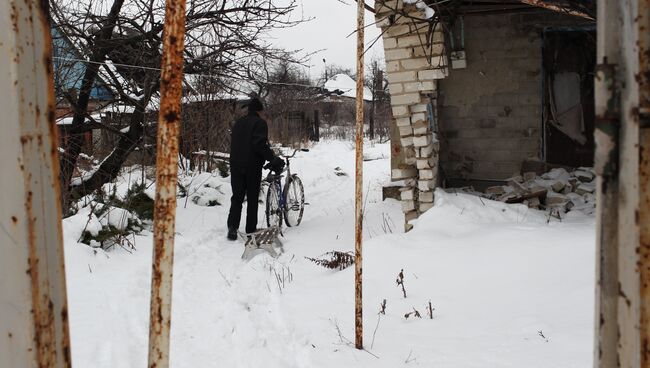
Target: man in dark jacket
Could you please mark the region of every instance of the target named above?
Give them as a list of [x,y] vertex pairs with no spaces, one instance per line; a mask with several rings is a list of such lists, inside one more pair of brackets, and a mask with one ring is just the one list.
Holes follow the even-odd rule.
[[230,154],[232,195],[230,211],[227,222],[228,228],[228,239],[236,240],[241,217],[242,207],[245,195],[247,199],[246,233],[251,233],[257,231],[258,202],[263,166],[266,161],[270,161],[273,171],[281,171],[285,164],[283,160],[275,155],[270,147],[268,139],[268,129],[266,121],[260,117],[260,113],[264,108],[262,102],[256,98],[252,98],[248,104],[248,114],[236,121],[232,129],[231,138],[231,150]]

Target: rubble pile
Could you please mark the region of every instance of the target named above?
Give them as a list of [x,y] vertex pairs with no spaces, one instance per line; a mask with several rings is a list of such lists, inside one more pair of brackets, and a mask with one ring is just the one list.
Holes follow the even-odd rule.
[[595,213],[596,201],[595,193],[596,189],[596,178],[593,168],[581,167],[570,172],[563,168],[556,168],[538,177],[535,172],[527,172],[522,175],[518,175],[508,179],[507,185],[495,186],[486,189],[485,193],[488,198],[508,203],[523,203],[534,209],[550,210],[560,216],[570,211],[580,211],[589,215]]

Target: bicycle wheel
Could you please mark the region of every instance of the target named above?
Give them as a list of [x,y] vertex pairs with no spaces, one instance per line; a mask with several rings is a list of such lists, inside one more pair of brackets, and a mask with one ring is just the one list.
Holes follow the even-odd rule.
[[284,217],[286,225],[290,227],[299,225],[302,219],[305,204],[304,191],[303,185],[300,179],[297,176],[288,177],[283,193],[286,203],[285,206]]
[[267,193],[266,204],[266,218],[268,227],[277,226],[282,226],[282,218],[283,212],[280,206],[280,195],[279,186],[276,182],[272,182],[269,186]]

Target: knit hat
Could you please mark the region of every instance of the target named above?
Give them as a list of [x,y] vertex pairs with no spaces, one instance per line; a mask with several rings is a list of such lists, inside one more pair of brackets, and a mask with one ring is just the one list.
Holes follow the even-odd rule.
[[264,110],[264,106],[262,102],[259,98],[255,97],[251,98],[247,105],[248,105],[248,111],[255,112],[261,111]]

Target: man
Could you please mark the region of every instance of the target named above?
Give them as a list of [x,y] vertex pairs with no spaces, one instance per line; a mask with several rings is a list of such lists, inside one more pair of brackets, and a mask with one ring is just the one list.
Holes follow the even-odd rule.
[[231,138],[231,150],[230,154],[232,195],[230,211],[227,222],[228,228],[227,239],[236,240],[241,217],[242,207],[245,195],[247,199],[246,233],[251,233],[257,230],[258,201],[262,175],[262,168],[265,161],[269,161],[273,170],[278,171],[282,170],[285,164],[283,160],[275,155],[271,149],[268,140],[268,129],[266,121],[260,115],[264,108],[262,102],[257,98],[252,98],[248,104],[248,114],[236,121],[232,129]]

